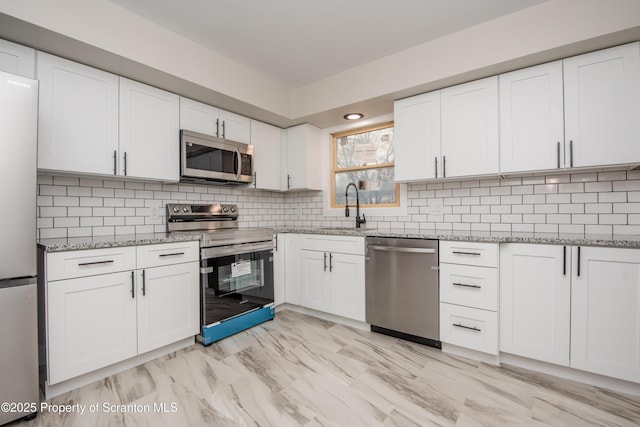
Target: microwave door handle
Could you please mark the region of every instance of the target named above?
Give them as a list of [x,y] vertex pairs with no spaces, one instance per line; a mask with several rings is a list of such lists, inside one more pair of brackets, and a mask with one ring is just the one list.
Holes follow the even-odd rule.
[[235,173],[235,180],[239,180],[241,173],[241,156],[239,151],[236,147],[234,150],[234,156],[236,168]]

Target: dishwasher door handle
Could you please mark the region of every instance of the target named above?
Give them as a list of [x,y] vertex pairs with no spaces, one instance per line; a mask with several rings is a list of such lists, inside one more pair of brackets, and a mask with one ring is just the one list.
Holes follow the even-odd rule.
[[399,247],[386,246],[369,245],[368,248],[374,250],[393,252],[413,253],[430,254],[436,254],[436,249],[424,248]]

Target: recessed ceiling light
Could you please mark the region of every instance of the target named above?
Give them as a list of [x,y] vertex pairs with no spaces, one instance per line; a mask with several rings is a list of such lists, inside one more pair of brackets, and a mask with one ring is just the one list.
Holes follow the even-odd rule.
[[363,118],[364,116],[363,114],[359,113],[350,113],[343,116],[345,120],[358,120]]

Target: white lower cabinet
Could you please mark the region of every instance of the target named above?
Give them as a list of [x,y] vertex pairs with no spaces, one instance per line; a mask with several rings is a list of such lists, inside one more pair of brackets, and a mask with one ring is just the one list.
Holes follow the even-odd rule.
[[440,302],[440,340],[445,343],[493,355],[498,355],[498,244],[492,243],[440,241],[440,261],[439,280]]
[[[360,321],[365,321],[364,252],[364,238],[358,237],[307,235],[301,235],[299,258],[299,269],[300,287],[299,304],[305,307]],[[352,253],[334,252],[338,248],[351,248]]]
[[180,340],[186,337],[197,335],[199,331],[199,270],[197,261],[180,264],[137,270],[139,292],[137,296],[137,311],[138,353],[143,353]]
[[590,247],[516,244],[504,244],[501,248],[501,294],[500,303],[501,351],[629,381],[640,382],[640,253],[637,249]]
[[183,242],[169,244],[50,253],[46,254],[45,288],[48,385],[56,384],[196,335],[199,328],[199,279],[198,242]]
[[134,271],[115,273],[49,282],[47,286],[48,372],[48,383],[54,384],[123,360],[135,356],[137,351],[136,300],[134,296]]
[[500,281],[501,285],[500,298],[500,351],[569,367],[571,276],[571,247],[562,246],[526,244],[502,244],[500,250]]

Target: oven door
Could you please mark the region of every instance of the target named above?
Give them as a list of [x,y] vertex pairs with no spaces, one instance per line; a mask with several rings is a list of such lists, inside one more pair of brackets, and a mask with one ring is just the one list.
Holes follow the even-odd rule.
[[205,248],[201,249],[201,318],[203,327],[229,319],[272,303],[274,298],[273,279],[273,242],[264,242]]
[[253,149],[251,145],[221,139],[183,130],[181,134],[181,176],[182,180],[198,179],[224,181],[243,183],[252,182],[253,175],[252,158]]

